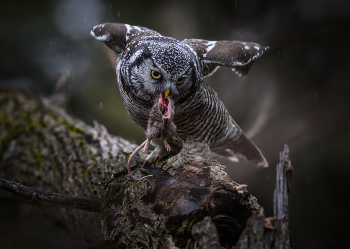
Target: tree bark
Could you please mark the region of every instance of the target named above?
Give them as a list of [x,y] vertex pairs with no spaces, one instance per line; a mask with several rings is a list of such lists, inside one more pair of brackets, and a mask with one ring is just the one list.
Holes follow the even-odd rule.
[[[148,169],[154,177],[138,182],[131,181],[126,168],[128,157],[137,146],[124,139],[109,134],[104,126],[95,122],[95,126],[91,127],[66,113],[63,109],[55,104],[55,98],[32,99],[23,94],[4,92],[0,94],[0,177],[19,183],[19,185],[8,182],[7,188],[12,188],[15,193],[22,192],[24,197],[34,196],[37,201],[39,193],[62,198],[67,201],[70,197],[94,202],[102,211],[94,210],[86,211],[66,206],[42,203],[41,205],[47,216],[63,225],[71,231],[80,234],[92,248],[193,248],[205,241],[200,236],[210,230],[212,237],[211,242],[217,248],[219,239],[221,245],[230,248],[235,245],[244,228],[249,217],[260,209],[255,197],[248,193],[246,186],[234,182],[224,170],[225,166],[214,160],[209,159],[197,164],[183,165],[174,176],[156,167]],[[146,155],[142,154],[134,159],[133,174],[139,178],[143,175],[139,170]],[[44,193],[36,190],[48,191],[52,193]],[[209,215],[210,219],[202,219]],[[3,182],[1,187],[5,189]]]
[[289,148],[286,144],[283,151],[280,155],[280,161],[277,166],[276,179],[276,186],[274,194],[274,217],[265,218],[263,207],[259,211],[250,217],[244,230],[235,248],[236,249],[288,249],[292,248],[289,226],[288,195],[290,188],[292,172],[292,165],[289,156]]

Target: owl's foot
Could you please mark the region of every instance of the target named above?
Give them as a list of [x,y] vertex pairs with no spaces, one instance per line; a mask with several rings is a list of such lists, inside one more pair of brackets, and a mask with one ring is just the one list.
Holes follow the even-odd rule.
[[190,163],[197,162],[209,157],[210,152],[209,145],[206,143],[192,142],[187,142],[183,144],[183,146],[182,150],[177,154],[169,159],[168,158],[167,164],[168,168],[166,169],[172,168],[176,169],[183,165],[187,163]]
[[[163,166],[166,165],[167,165],[168,161],[169,160],[164,160],[162,163],[160,168],[163,169]],[[167,166],[165,169],[166,172],[170,167],[171,166]]]
[[152,166],[153,166],[154,169],[157,162],[157,160],[148,160],[146,159],[143,163],[142,168],[148,168]]
[[155,166],[156,163],[161,160],[168,157],[169,156],[169,152],[163,148],[160,149],[159,147],[160,146],[156,147],[152,153],[145,159],[144,166],[148,164],[149,165],[153,164]]

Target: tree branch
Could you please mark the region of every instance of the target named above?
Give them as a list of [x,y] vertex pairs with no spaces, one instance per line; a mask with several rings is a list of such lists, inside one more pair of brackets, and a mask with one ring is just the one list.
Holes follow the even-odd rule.
[[0,179],[0,188],[7,191],[25,198],[33,200],[42,201],[79,209],[92,212],[101,212],[101,204],[97,200],[84,198],[74,197],[69,196],[56,193],[48,191],[40,190],[22,185],[18,183],[1,178]]

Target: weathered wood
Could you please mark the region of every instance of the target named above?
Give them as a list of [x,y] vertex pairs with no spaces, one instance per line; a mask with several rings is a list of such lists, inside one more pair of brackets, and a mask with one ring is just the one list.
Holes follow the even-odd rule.
[[218,249],[220,248],[219,235],[218,231],[210,216],[206,216],[208,217],[204,217],[203,221],[195,224],[192,229],[192,235],[195,240],[195,244],[194,249],[198,244],[198,248],[205,249]]
[[[207,216],[211,217],[218,231],[221,245],[231,247],[235,245],[246,224],[248,218],[260,208],[255,198],[248,193],[246,186],[235,183],[224,170],[225,167],[214,160],[206,160],[194,165],[183,165],[173,177],[159,168],[148,169],[154,177],[138,182],[131,181],[126,168],[127,158],[137,146],[119,137],[110,135],[105,127],[95,122],[95,127],[91,127],[72,117],[53,103],[52,99],[32,100],[21,94],[12,95],[6,92],[0,94],[0,176],[29,187],[75,197],[99,200],[102,212],[89,212],[67,207],[43,203],[42,206],[47,216],[66,227],[71,231],[80,234],[93,248],[184,248],[194,244],[191,232],[193,226]],[[145,154],[140,155],[133,160],[134,176],[141,177],[141,171],[134,169],[141,167]]]
[[265,217],[263,208],[262,208],[248,220],[247,225],[242,234],[237,244],[237,248],[242,249],[260,249],[264,248],[264,231]]
[[285,145],[283,152],[280,153],[280,162],[277,166],[276,181],[276,186],[274,194],[274,216],[277,218],[275,224],[274,249],[291,249],[291,242],[289,226],[289,214],[288,195],[290,188],[292,172],[292,165],[289,156],[289,149],[287,145]]
[[274,193],[274,217],[265,218],[263,207],[247,221],[247,225],[242,234],[235,248],[236,249],[291,249],[291,243],[289,226],[288,195],[290,188],[292,170],[292,166],[289,157],[289,149],[287,145],[285,145],[283,152],[280,153],[280,161],[276,168],[277,169],[276,180],[276,187]]

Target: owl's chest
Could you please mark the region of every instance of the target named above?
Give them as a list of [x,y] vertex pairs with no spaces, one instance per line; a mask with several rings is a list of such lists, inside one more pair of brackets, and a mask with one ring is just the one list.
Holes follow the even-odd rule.
[[133,97],[126,93],[121,91],[121,95],[125,106],[128,113],[133,122],[140,126],[143,130],[147,131],[148,121],[149,119],[152,106],[146,105],[142,102],[137,99],[133,98]]
[[201,91],[188,101],[182,105],[178,107],[174,118],[174,122],[177,128],[177,133],[181,139],[185,140],[200,141],[207,141],[209,144],[214,143],[219,139],[226,136],[227,128],[229,124],[230,116],[222,102],[218,98],[216,94],[210,89],[202,89]]

